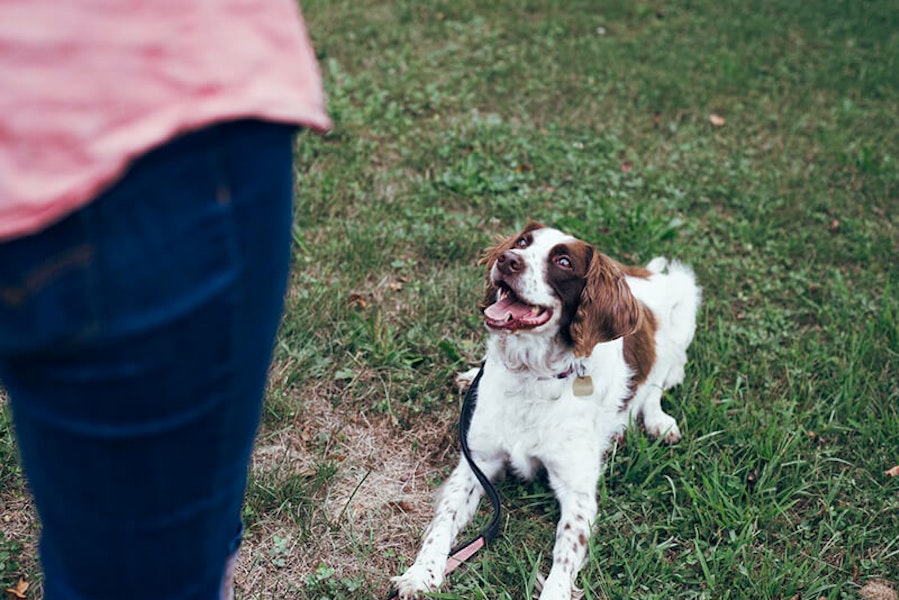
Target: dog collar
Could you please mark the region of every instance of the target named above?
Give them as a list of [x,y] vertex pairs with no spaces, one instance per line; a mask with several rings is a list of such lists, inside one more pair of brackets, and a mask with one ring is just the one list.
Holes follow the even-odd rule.
[[538,380],[550,380],[555,379],[562,380],[566,379],[575,374],[579,377],[583,377],[586,372],[586,368],[582,362],[578,361],[577,362],[570,364],[568,368],[564,371],[555,375],[548,377],[539,377]]
[[566,379],[572,375],[576,370],[574,365],[570,365],[564,372],[560,373],[555,376],[556,379]]

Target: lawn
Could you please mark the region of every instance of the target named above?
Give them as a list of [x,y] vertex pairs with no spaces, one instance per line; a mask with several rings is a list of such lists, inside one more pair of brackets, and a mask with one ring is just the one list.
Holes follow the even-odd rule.
[[[238,598],[378,599],[388,592],[388,578],[410,565],[436,489],[459,455],[454,433],[462,398],[452,376],[480,359],[485,334],[477,308],[484,289],[480,254],[499,235],[511,234],[532,218],[576,234],[619,260],[641,263],[661,254],[692,264],[705,293],[685,381],[663,400],[685,436],[677,446],[665,447],[632,430],[614,451],[599,486],[600,512],[586,565],[578,581],[587,598],[829,599],[894,598],[899,585],[899,478],[885,473],[899,463],[899,7],[895,0],[560,1],[307,0],[302,4],[319,58],[336,128],[323,138],[305,132],[298,138],[294,268],[244,511],[248,528],[239,575]],[[538,572],[548,572],[558,507],[546,484],[507,481],[500,486],[505,511],[500,540],[448,580],[435,599],[529,599]],[[0,590],[25,573],[35,582],[27,597],[40,599],[40,575],[35,556],[36,523],[16,460],[8,411],[0,407]],[[489,518],[486,503],[472,532]]]

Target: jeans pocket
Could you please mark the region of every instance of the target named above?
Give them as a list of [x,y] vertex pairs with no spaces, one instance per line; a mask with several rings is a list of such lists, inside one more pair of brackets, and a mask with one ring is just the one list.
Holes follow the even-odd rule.
[[93,291],[95,279],[96,247],[85,237],[77,214],[39,234],[0,244],[0,345],[0,354],[13,354],[26,353],[41,348],[61,349],[90,335],[97,327],[98,309]]

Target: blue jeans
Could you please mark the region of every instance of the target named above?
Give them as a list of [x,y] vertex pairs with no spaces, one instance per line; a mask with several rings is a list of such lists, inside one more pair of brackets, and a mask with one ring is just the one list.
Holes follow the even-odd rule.
[[240,541],[242,501],[273,343],[280,318],[289,264],[293,185],[292,126],[254,121],[237,121],[215,125],[183,136],[137,159],[122,180],[87,206],[40,233],[0,243],[0,381],[9,394],[22,463],[42,522],[41,552],[46,600],[165,599],[213,600],[221,597],[226,568]]

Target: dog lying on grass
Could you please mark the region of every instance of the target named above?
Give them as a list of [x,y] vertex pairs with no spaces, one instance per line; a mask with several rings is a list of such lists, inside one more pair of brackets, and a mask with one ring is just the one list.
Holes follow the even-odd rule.
[[[530,480],[543,468],[561,507],[551,570],[542,587],[540,600],[571,600],[578,573],[585,559],[597,509],[596,490],[605,455],[615,437],[640,416],[647,434],[673,444],[682,438],[676,421],[661,409],[662,392],[683,381],[688,348],[692,340],[701,293],[691,269],[675,261],[655,257],[646,267],[625,266],[602,254],[592,246],[558,230],[531,222],[523,231],[488,250],[483,262],[487,265],[487,295],[482,309],[489,337],[476,406],[467,439],[474,460],[491,481],[503,473],[507,465],[519,476]],[[484,492],[464,457],[440,489],[433,519],[414,563],[405,573],[392,579],[401,599],[409,600],[442,584],[447,557],[455,538],[473,516]],[[470,382],[477,370],[459,376]]]

